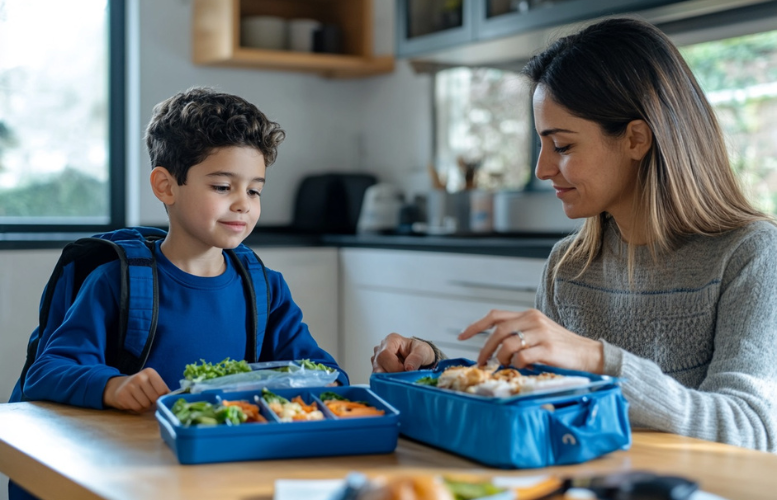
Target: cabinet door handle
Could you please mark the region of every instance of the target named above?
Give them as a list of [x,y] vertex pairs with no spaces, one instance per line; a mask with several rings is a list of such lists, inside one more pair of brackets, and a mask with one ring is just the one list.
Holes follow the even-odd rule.
[[449,283],[454,285],[472,288],[483,288],[488,289],[512,291],[534,293],[536,294],[537,288],[535,287],[524,285],[523,286],[519,285],[495,284],[458,280],[450,280]]

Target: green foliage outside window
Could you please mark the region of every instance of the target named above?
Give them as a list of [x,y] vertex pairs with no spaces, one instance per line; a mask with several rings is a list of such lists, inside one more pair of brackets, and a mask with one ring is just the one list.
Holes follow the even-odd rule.
[[777,31],[773,31],[684,47],[681,51],[715,109],[726,138],[732,165],[745,191],[759,208],[773,214],[777,214]]

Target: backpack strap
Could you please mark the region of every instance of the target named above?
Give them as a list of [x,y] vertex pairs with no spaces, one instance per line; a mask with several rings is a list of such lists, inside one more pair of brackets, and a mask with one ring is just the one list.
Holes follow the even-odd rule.
[[124,374],[134,374],[141,370],[147,361],[156,333],[159,306],[157,268],[154,253],[154,243],[135,240],[124,240],[116,243],[123,249],[124,257],[121,261],[121,279],[119,325],[119,334],[115,345],[114,364]]
[[160,229],[144,227],[132,227],[97,235],[97,238],[109,240],[116,246],[120,257],[121,277],[119,308],[119,331],[116,340],[110,344],[109,362],[124,374],[133,374],[139,372],[144,366],[147,360],[155,337],[158,319],[158,281],[154,241],[165,238],[166,232]]
[[[246,351],[245,359],[250,362],[256,362],[259,358],[258,346],[262,343],[267,326],[271,301],[270,289],[265,266],[256,253],[245,245],[241,244],[236,249],[226,250],[242,279],[246,296],[248,300],[247,309],[249,313],[248,317]],[[253,336],[249,332],[254,332]]]

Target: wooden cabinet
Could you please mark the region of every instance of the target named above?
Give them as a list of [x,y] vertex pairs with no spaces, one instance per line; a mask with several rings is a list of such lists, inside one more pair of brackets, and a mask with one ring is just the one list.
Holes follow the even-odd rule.
[[[326,77],[345,78],[369,76],[394,71],[394,56],[373,57],[373,19],[372,0],[193,0],[193,43],[192,56],[195,64],[245,67],[293,71],[314,72]],[[240,46],[240,20],[246,16],[275,16],[287,19],[311,19],[324,23],[338,26],[342,36],[342,53],[335,54],[323,53],[295,52],[288,50],[267,50]]]
[[519,258],[410,251],[347,248],[340,250],[341,330],[341,364],[351,378],[352,383],[367,383],[371,372],[370,358],[374,347],[389,333],[396,332],[406,336],[415,336],[434,341],[450,357],[475,358],[488,335],[479,335],[465,342],[455,339],[462,329],[495,308],[518,311],[533,307],[537,287],[541,278],[544,260]]

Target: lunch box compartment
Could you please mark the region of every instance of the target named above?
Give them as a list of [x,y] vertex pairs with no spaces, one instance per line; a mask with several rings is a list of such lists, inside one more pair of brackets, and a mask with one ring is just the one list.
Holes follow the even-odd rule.
[[[164,396],[157,401],[156,418],[159,424],[161,436],[175,454],[181,464],[187,464],[349,455],[392,453],[397,446],[399,414],[396,409],[365,387],[322,387],[318,388],[273,390],[275,394],[290,400],[299,394],[307,404],[314,400],[325,415],[325,420],[315,421],[281,422],[261,398],[261,392],[256,390],[224,393],[220,391],[208,391],[204,393]],[[262,414],[268,419],[268,423],[246,423],[235,426],[226,425],[208,426],[182,426],[170,409],[180,397],[189,402],[202,401],[218,404],[222,398],[231,401],[243,400],[258,405]],[[354,401],[366,401],[385,412],[385,416],[368,418],[335,418],[319,399],[318,394],[329,390]]]
[[[287,390],[273,390],[272,392],[291,401],[296,397],[300,396],[304,403],[308,405],[315,403],[317,408],[324,416],[324,420],[331,420],[337,418],[314,394],[308,390],[302,389],[289,389]],[[254,396],[255,404],[266,407],[268,412],[272,414],[277,422],[282,424],[293,423],[307,423],[320,422],[320,420],[303,421],[285,422],[281,421],[280,417],[271,409],[260,393]]]
[[[413,383],[424,376],[435,376],[449,366],[474,364],[469,360],[446,360],[439,369],[391,374],[373,374],[370,380],[371,390],[400,410],[400,432],[408,437],[494,467],[505,468],[531,468],[580,463],[619,449],[630,447],[631,436],[627,413],[628,405],[615,378],[604,384],[595,383],[585,390],[578,389],[536,396],[531,394],[502,399],[480,397]],[[596,383],[598,375],[563,370],[564,374],[586,376]],[[551,368],[542,371],[560,371]]]

